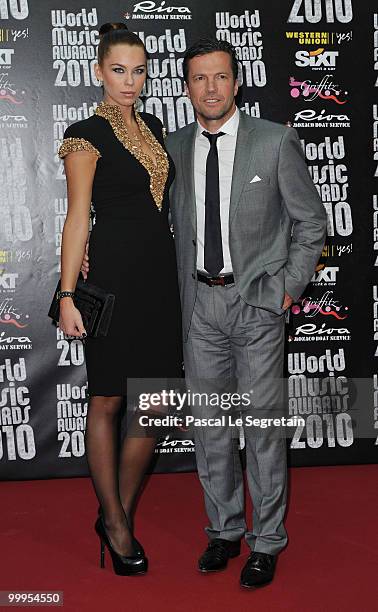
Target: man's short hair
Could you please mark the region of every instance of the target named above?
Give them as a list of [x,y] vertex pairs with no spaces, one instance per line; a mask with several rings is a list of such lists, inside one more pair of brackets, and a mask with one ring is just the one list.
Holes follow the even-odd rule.
[[183,65],[184,82],[188,82],[189,62],[192,58],[220,51],[228,54],[230,58],[234,80],[237,80],[238,76],[238,63],[234,48],[229,42],[210,38],[201,38],[188,49],[187,50],[184,56]]

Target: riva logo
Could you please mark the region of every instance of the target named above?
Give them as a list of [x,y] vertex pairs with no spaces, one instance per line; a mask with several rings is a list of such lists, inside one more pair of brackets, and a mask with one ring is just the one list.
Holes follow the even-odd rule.
[[175,6],[166,6],[165,0],[162,1],[159,6],[151,0],[147,0],[138,3],[134,5],[133,13],[139,12],[150,13],[185,13],[190,14],[191,12],[189,8],[184,6],[179,7]]
[[7,115],[0,116],[0,122],[6,122],[11,121],[15,123],[17,123],[26,122],[27,120],[25,116],[19,115],[9,115],[5,114]]

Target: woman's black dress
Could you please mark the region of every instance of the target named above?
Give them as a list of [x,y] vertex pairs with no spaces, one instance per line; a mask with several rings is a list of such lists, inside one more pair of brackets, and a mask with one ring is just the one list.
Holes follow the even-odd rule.
[[98,157],[93,185],[92,202],[95,213],[95,223],[90,236],[88,281],[115,295],[115,304],[109,332],[106,337],[86,338],[85,351],[88,382],[88,395],[127,395],[127,378],[181,378],[182,355],[181,338],[181,318],[174,241],[168,223],[169,201],[168,191],[174,177],[174,166],[165,149],[161,121],[152,115],[144,113],[136,115],[140,129],[154,151],[159,164],[157,169],[128,136],[119,107],[102,102],[94,115],[67,128],[59,154],[62,158],[71,151],[92,150]]

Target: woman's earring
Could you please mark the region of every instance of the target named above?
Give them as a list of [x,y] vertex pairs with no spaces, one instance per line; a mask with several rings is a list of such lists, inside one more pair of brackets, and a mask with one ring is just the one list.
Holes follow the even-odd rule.
[[133,108],[134,106],[134,111],[138,112],[142,109],[143,105],[141,100],[139,97],[134,103]]

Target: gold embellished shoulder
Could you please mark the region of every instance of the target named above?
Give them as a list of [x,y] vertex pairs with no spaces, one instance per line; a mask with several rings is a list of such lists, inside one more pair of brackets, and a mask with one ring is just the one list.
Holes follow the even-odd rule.
[[141,133],[153,153],[156,160],[156,165],[150,156],[145,153],[139,141],[132,138],[128,132],[121,110],[117,105],[113,105],[106,102],[101,102],[97,108],[95,114],[106,119],[109,123],[116,137],[124,147],[132,155],[139,161],[148,172],[150,179],[150,188],[151,194],[159,211],[161,211],[164,195],[165,186],[167,181],[169,170],[169,163],[167,153],[155,137],[138,112],[135,112],[135,117]]
[[58,152],[59,158],[64,158],[68,154],[72,152],[81,151],[86,151],[94,153],[99,159],[101,156],[100,152],[90,142],[83,138],[70,137],[63,140]]

